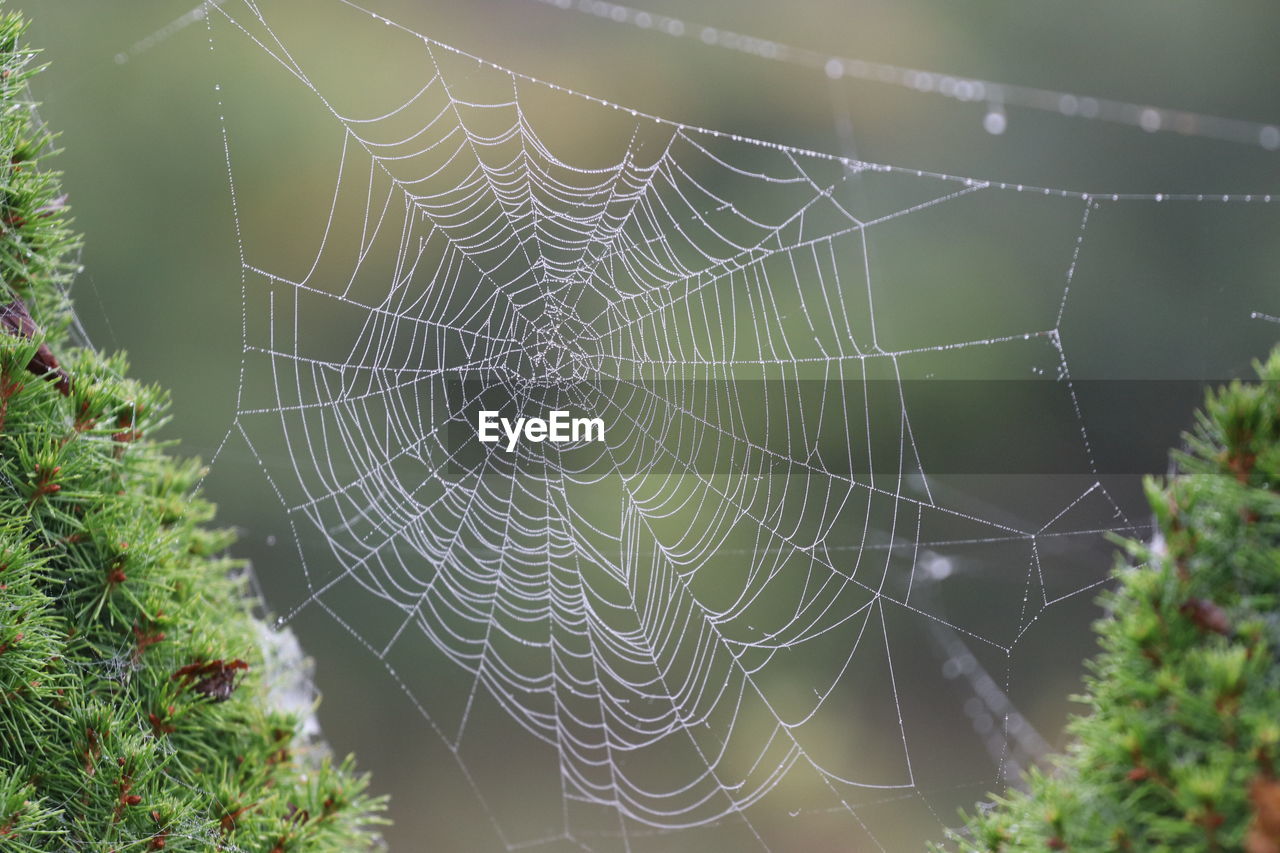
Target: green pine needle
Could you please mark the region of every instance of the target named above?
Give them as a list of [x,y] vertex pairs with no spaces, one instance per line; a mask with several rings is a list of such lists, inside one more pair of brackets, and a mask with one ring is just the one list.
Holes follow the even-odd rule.
[[[168,419],[166,393],[128,378],[124,358],[73,347],[66,333],[72,317],[67,293],[78,243],[56,172],[44,168],[53,140],[34,120],[27,84],[40,67],[22,42],[27,24],[17,13],[0,14],[0,273],[6,290],[0,334],[0,850],[335,851],[359,851],[374,845],[384,803],[371,795],[350,759],[334,765],[304,740],[300,718],[269,708],[260,667],[259,631],[241,564],[222,555],[234,538],[230,532],[207,527],[215,512],[195,491],[204,472],[198,461],[174,459],[153,438]],[[24,308],[33,326],[22,325]]]
[[1070,724],[1073,746],[1050,771],[1029,774],[1025,790],[996,799],[994,807],[967,818],[964,830],[949,833],[950,847],[964,851],[1219,851],[1280,853],[1280,671],[1276,656],[1280,645],[1280,352],[1258,366],[1259,384],[1235,383],[1209,394],[1184,451],[1173,454],[1179,471],[1167,483],[1147,480],[1147,493],[1159,533],[1158,546],[1123,541],[1131,562],[1116,568],[1116,590],[1103,598],[1109,614],[1096,625],[1102,651],[1090,665],[1085,713]]

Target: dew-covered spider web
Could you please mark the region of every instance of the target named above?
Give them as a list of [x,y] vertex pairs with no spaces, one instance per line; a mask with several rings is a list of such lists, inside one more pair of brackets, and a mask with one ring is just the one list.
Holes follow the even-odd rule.
[[[1278,220],[1267,192],[1087,192],[924,171],[669,121],[520,74],[343,0],[287,14],[270,3],[232,1],[202,6],[215,56],[251,44],[217,84],[243,274],[243,364],[229,448],[245,447],[280,502],[294,548],[257,572],[280,577],[271,603],[287,624],[319,613],[395,684],[417,720],[399,749],[420,759],[420,779],[451,779],[476,806],[457,850],[887,849],[954,823],[954,807],[1010,782],[1050,749],[1032,708],[1076,688],[1042,676],[1040,661],[1060,645],[1079,657],[1088,651],[1087,623],[1110,566],[1108,533],[1144,537],[1148,521],[1131,493],[1136,468],[1118,467],[1110,408],[1134,401],[1072,375],[1096,342],[1078,318],[1082,300],[1121,299],[1124,275],[1090,257],[1115,258],[1134,216],[1214,217],[1260,234]],[[474,427],[483,400],[527,415],[559,407],[605,419],[600,443],[480,446]],[[329,15],[358,43],[395,56],[395,73],[346,67],[308,22]],[[1264,339],[1278,306],[1207,297],[1198,311]],[[283,152],[266,171],[241,169],[241,153],[261,144]],[[250,106],[257,86],[275,92],[307,119]],[[396,809],[431,809],[432,795],[399,794]]]

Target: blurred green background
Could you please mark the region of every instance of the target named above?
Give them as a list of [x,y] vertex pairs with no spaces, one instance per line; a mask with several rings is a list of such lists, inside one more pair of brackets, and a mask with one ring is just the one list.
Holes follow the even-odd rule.
[[[154,37],[193,8],[190,0],[10,0],[35,22],[30,37],[53,66],[35,85],[42,115],[61,135],[66,185],[87,245],[75,295],[80,318],[96,346],[129,351],[135,375],[173,389],[175,422],[169,432],[187,453],[212,458],[234,420],[241,365],[241,274],[219,115],[225,115],[250,263],[289,270],[316,254],[317,226],[332,193],[341,136],[311,94],[215,15],[215,50],[203,21]],[[1002,136],[983,131],[984,107],[721,50],[525,0],[370,0],[371,7],[415,31],[515,70],[675,121],[840,154],[934,172],[1100,193],[1280,194],[1280,155],[1260,148],[1010,108]],[[1280,121],[1280,84],[1274,44],[1280,6],[1131,3],[859,2],[816,0],[794,3],[651,1],[643,8],[837,55],[1261,122]],[[1249,313],[1280,314],[1280,203],[1105,203],[1093,213],[1060,332],[1073,378],[1213,380],[1240,375],[1273,344],[1278,327]],[[290,622],[317,663],[322,725],[336,752],[356,751],[379,791],[392,794],[392,850],[577,849],[558,834],[556,760],[495,709],[477,711],[467,749],[453,753],[357,637],[313,606]],[[884,233],[872,275],[883,286],[883,332],[902,344],[945,342],[950,327],[982,327],[1004,310],[1018,331],[1052,326],[1083,204],[998,198],[934,220],[906,218]],[[939,709],[910,720],[917,788],[864,798],[856,813],[884,849],[916,849],[997,782],[997,769],[963,712],[966,696],[937,677],[943,662],[922,632],[919,647],[896,663],[898,687]],[[304,41],[318,88],[352,112],[381,114],[421,87],[425,69],[415,44],[329,0],[263,0],[257,4],[279,33]],[[233,435],[207,483],[226,523],[236,525],[272,608],[287,613],[303,598],[298,545],[321,577],[334,571],[319,533],[293,528],[251,454]],[[986,661],[1023,716],[1057,746],[1098,612],[1088,592],[1052,606],[1020,639],[1011,659]],[[1036,529],[1095,478],[955,476],[935,484],[957,506],[1020,529]],[[749,816],[773,850],[876,849],[829,792],[795,788],[790,809],[763,801]],[[570,163],[602,167],[621,156],[601,109],[554,101],[529,116]],[[949,613],[1018,607],[1024,578],[995,549],[948,555],[966,584],[948,594]],[[674,834],[629,827],[632,850],[752,850],[760,844],[733,820]],[[1171,441],[1186,417],[1085,405],[1082,417],[1095,442],[1135,431]],[[967,377],[1024,378],[1045,353],[1000,352],[918,364],[921,375],[943,368]],[[1087,579],[1100,577],[1113,557],[1100,535],[1046,548],[1045,561]],[[465,694],[472,680],[422,647],[424,679],[439,696]],[[1101,478],[1135,523],[1144,520],[1135,477]],[[943,412],[922,430],[963,435],[963,420]],[[358,630],[383,617],[356,601],[348,618]],[[583,832],[590,849],[623,849],[621,839]],[[244,17],[244,3],[228,0],[227,11]]]

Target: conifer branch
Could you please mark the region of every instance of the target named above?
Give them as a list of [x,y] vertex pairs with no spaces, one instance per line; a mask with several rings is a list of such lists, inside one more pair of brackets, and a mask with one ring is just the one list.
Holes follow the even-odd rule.
[[1074,744],[1051,770],[1030,773],[1024,790],[995,798],[994,805],[966,818],[964,830],[949,832],[950,848],[973,853],[1132,850],[1280,852],[1280,536],[1280,352],[1257,367],[1260,383],[1235,383],[1209,394],[1183,450],[1173,454],[1177,472],[1165,483],[1149,478],[1145,485],[1158,532],[1151,544],[1120,540],[1129,557],[1114,570],[1116,589],[1103,598],[1108,614],[1096,624],[1102,652],[1090,663],[1084,713],[1069,725]]
[[35,52],[23,45],[26,21],[12,13],[0,13],[0,280],[0,559],[0,849],[5,851],[132,850],[359,851],[374,846],[383,800],[370,796],[351,759],[334,764],[306,739],[300,714],[271,707],[261,663],[266,652],[241,563],[224,555],[233,533],[208,526],[215,509],[196,492],[203,470],[198,461],[174,459],[154,438],[168,419],[168,397],[161,389],[129,379],[125,359],[74,346],[66,331],[73,317],[67,293],[79,244],[58,173],[44,167],[54,140],[35,122],[27,84],[40,71]]

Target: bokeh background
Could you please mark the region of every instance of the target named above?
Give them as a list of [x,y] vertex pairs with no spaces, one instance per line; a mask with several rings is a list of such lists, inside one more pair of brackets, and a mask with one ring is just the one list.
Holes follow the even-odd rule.
[[[1256,201],[1104,204],[1093,215],[1061,332],[1075,379],[1176,380],[1177,405],[1135,408],[1116,400],[1083,408],[1085,424],[1096,441],[1138,434],[1155,447],[1173,441],[1187,422],[1197,383],[1247,374],[1249,361],[1268,352],[1280,327],[1250,313],[1280,314],[1280,204],[1260,201],[1280,188],[1280,155],[1265,148],[1009,107],[1003,134],[983,129],[987,106],[848,78],[648,32],[531,0],[370,0],[370,7],[418,32],[523,73],[692,125],[915,169],[1100,193],[1250,194]],[[169,433],[187,453],[212,458],[233,423],[242,360],[240,270],[222,134],[224,114],[254,259],[286,268],[315,253],[316,221],[332,193],[339,136],[298,82],[265,62],[259,48],[222,25],[211,52],[207,26],[191,18],[192,0],[9,0],[34,20],[31,39],[53,64],[34,92],[66,150],[59,160],[87,248],[75,295],[80,318],[96,346],[129,351],[136,375],[172,388],[175,418]],[[645,9],[830,54],[1258,122],[1280,121],[1280,83],[1274,46],[1280,7],[1188,5],[1142,0],[1123,4],[809,0],[793,3],[643,0]],[[496,710],[476,720],[477,738],[487,746],[464,761],[501,825],[501,840],[447,747],[359,640],[313,607],[290,622],[317,663],[322,725],[335,752],[354,751],[392,802],[392,850],[574,849],[568,842],[534,843],[556,831],[541,810],[558,781],[545,753]],[[970,218],[896,231],[902,283],[889,319],[902,336],[942,341],[931,307],[944,300],[956,325],[981,321],[1001,289],[1042,288],[1057,305],[1082,206],[1055,208],[972,209]],[[885,850],[916,849],[999,781],[997,766],[963,712],[966,694],[939,692],[937,717],[912,720],[927,781],[908,795],[858,809]],[[379,113],[419,88],[424,66],[409,47],[330,0],[261,0],[262,12],[310,45],[317,78],[335,100]],[[247,448],[234,439],[223,448],[207,484],[275,610],[286,613],[300,600],[299,546],[317,571],[325,558],[322,536],[293,529]],[[1056,747],[1093,642],[1088,627],[1099,612],[1090,592],[1057,604],[1019,642],[1006,687],[1019,713]],[[1098,477],[944,477],[957,504],[1025,530]],[[868,837],[818,804],[752,815],[775,850],[876,849]],[[1019,599],[1023,577],[1002,572],[995,552],[967,554],[967,579],[947,603],[953,612]],[[549,105],[533,116],[573,162],[590,164],[606,138],[590,110]],[[759,845],[731,822],[673,834],[633,827],[628,842],[636,850],[737,850]],[[1103,536],[1077,537],[1052,557],[1083,579],[1102,576],[1113,556]],[[921,635],[921,654],[904,658],[895,676],[902,684],[935,684],[944,661]],[[1131,518],[1144,520],[1136,476],[1104,471],[1101,480]],[[965,365],[987,378],[1020,378],[1032,361],[1020,356]],[[470,679],[435,662],[427,677],[441,695],[468,690]],[[942,411],[933,428],[963,433],[963,419]],[[619,839],[598,835],[592,849],[621,849]]]

